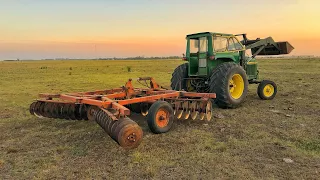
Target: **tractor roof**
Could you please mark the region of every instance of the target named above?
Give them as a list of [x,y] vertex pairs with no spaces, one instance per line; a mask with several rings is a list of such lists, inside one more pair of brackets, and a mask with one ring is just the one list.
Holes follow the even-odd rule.
[[208,35],[219,35],[228,36],[232,36],[232,34],[221,33],[211,32],[199,32],[201,33],[196,33],[187,35],[186,37],[189,38],[193,38],[202,37]]

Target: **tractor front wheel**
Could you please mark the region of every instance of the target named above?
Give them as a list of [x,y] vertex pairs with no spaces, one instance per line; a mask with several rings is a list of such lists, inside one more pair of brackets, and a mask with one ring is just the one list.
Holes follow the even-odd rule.
[[147,122],[149,127],[152,132],[157,134],[162,133],[168,132],[171,128],[173,124],[174,117],[173,110],[172,106],[167,102],[165,101],[156,101],[156,102],[152,104],[149,110],[149,112],[147,116]]
[[221,64],[216,68],[213,71],[210,77],[209,85],[211,93],[216,93],[216,97],[215,102],[220,108],[234,108],[241,104],[245,100],[248,90],[248,82],[246,73],[242,67],[232,62],[226,62]]
[[272,81],[268,80],[263,80],[259,85],[257,89],[257,93],[259,97],[263,100],[270,100],[274,98],[277,92],[277,88],[276,84]]

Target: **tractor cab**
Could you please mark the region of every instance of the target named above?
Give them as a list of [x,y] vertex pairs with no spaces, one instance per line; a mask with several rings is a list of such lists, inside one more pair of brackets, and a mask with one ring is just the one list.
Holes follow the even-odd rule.
[[188,76],[207,76],[211,72],[213,68],[222,63],[226,61],[233,61],[238,64],[240,56],[239,51],[245,51],[244,46],[240,42],[234,35],[230,34],[203,32],[204,33],[191,34],[186,37],[187,41],[187,45],[186,56],[185,61],[186,59],[189,63]]

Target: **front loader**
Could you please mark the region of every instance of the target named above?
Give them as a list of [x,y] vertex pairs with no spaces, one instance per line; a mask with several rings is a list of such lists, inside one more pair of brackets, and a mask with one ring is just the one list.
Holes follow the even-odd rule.
[[[245,100],[247,93],[249,84],[259,84],[257,91],[258,96],[264,100],[269,100],[274,98],[277,92],[277,86],[273,81],[267,80],[259,80],[259,73],[256,59],[254,58],[258,55],[275,55],[288,54],[294,49],[289,42],[276,42],[270,37],[263,39],[249,40],[245,34],[240,34],[236,35],[220,33],[203,32],[201,33],[191,34],[186,36],[187,42],[186,54],[183,58],[187,63],[182,64],[175,69],[172,75],[171,82],[171,88],[174,90],[183,90],[191,92],[203,92],[216,93],[215,103],[222,108],[234,108],[238,106]],[[251,50],[252,56],[246,56],[246,50]],[[237,37],[241,37],[241,42]]]

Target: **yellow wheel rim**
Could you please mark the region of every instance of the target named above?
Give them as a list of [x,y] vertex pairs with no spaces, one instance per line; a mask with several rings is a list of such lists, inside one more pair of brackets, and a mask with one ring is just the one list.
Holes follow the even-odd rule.
[[239,99],[242,95],[244,90],[244,81],[241,75],[239,74],[234,74],[230,80],[229,83],[229,90],[231,97],[235,99]]
[[263,89],[263,93],[265,97],[271,97],[274,93],[274,89],[273,85],[269,84],[267,84]]

